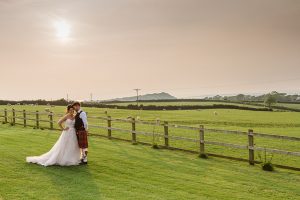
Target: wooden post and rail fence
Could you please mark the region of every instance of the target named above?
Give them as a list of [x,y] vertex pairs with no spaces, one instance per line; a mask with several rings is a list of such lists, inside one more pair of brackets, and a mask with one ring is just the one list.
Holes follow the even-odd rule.
[[[164,144],[158,147],[169,149],[185,151],[193,153],[197,153],[201,156],[204,155],[232,159],[232,160],[247,161],[251,165],[262,162],[255,160],[255,151],[263,151],[276,154],[280,154],[300,157],[300,152],[290,151],[261,147],[257,147],[254,142],[254,137],[259,137],[277,139],[292,141],[300,143],[300,137],[294,137],[261,133],[257,133],[250,129],[249,128],[248,132],[205,128],[203,125],[196,127],[170,124],[166,121],[161,123],[138,120],[134,118],[127,119],[113,118],[110,116],[88,116],[88,118],[106,121],[107,126],[93,125],[89,123],[89,127],[107,130],[107,135],[92,133],[88,133],[91,135],[105,137],[109,139],[115,139],[129,141],[133,144],[141,143],[142,144],[151,145],[150,143],[138,142],[138,135],[153,136],[157,136],[163,138]],[[32,126],[36,128],[43,128],[53,130],[57,130],[54,126],[54,116],[60,117],[63,115],[55,114],[52,112],[42,112],[38,111],[34,112],[25,110],[19,111],[12,109],[11,111],[5,109],[0,112],[0,120],[3,123],[9,123],[13,126],[17,124],[25,127]],[[205,131],[217,133],[232,134],[246,136],[248,141],[247,145],[236,144],[205,140]],[[205,146],[206,144],[240,149],[248,150],[248,159],[233,157],[206,152]],[[189,150],[187,149],[174,147],[170,145],[170,139],[177,140],[195,142],[199,144],[199,150]],[[169,134],[169,128],[183,129],[182,130],[198,131],[199,135],[199,139],[179,136]],[[137,131],[137,124],[141,124],[155,126],[163,126],[163,134],[143,131]],[[131,139],[124,139],[116,137],[113,137],[113,131],[126,132],[131,134]],[[131,129],[127,129],[117,128],[112,126],[114,121],[131,124]],[[300,171],[300,167],[295,167],[273,164],[280,168],[290,169]],[[42,120],[39,116],[44,115],[48,116],[48,120]],[[42,127],[40,122],[49,123],[49,126]],[[28,118],[28,115],[35,115],[35,118]],[[16,113],[22,113],[22,116],[16,116]],[[23,123],[16,123],[16,120],[21,120]],[[33,121],[33,125],[29,125],[28,121]],[[8,113],[11,112],[11,115]]]

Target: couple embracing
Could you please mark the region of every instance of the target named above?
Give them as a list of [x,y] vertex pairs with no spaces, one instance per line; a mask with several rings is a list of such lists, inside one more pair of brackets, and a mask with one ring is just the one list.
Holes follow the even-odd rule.
[[40,156],[28,157],[26,159],[27,162],[32,163],[36,163],[45,166],[55,165],[66,166],[76,165],[83,164],[87,164],[88,144],[87,134],[88,126],[87,117],[86,113],[82,110],[79,102],[76,102],[71,105],[67,105],[67,114],[62,118],[58,122],[59,126],[62,130],[62,133],[57,141],[50,151]]

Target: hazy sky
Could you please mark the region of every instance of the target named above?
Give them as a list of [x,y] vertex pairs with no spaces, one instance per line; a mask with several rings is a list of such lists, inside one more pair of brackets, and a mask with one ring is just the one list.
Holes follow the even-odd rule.
[[39,98],[54,99],[65,97],[68,92],[71,99],[88,99],[91,92],[96,99],[135,95],[133,88],[142,88],[142,93],[166,91],[178,97],[191,97],[209,94],[254,93],[274,90],[285,91],[300,91],[300,0],[294,0],[100,0],[0,0],[0,86],[1,90],[0,99],[35,99]]

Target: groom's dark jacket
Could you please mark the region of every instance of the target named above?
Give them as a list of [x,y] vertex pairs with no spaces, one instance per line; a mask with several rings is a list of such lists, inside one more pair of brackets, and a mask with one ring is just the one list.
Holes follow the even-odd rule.
[[85,128],[83,120],[80,118],[80,114],[84,111],[81,111],[77,113],[75,117],[75,127],[77,134],[78,144],[80,148],[84,149],[88,148],[88,141],[87,134],[88,134],[86,129]]
[[80,114],[83,112],[81,111],[77,113],[75,117],[75,128],[77,131],[81,130],[85,130],[83,120],[80,118]]

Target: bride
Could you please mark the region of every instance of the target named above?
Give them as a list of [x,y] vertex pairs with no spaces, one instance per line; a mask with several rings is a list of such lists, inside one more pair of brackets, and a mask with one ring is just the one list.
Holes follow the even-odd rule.
[[[28,157],[26,159],[27,162],[32,163],[36,163],[45,166],[56,165],[65,166],[76,165],[80,164],[80,150],[78,144],[76,133],[74,126],[75,122],[73,105],[68,105],[67,110],[67,114],[63,118],[58,121],[59,126],[62,130],[62,133],[57,141],[50,151],[40,156]],[[65,127],[63,127],[62,123],[65,123]]]

